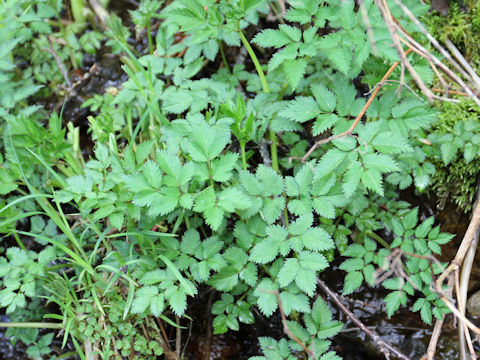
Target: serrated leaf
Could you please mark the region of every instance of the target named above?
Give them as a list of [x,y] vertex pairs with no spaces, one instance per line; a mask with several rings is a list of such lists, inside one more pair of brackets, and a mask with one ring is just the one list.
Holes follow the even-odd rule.
[[312,225],[313,221],[313,218],[311,214],[307,214],[309,215],[303,215],[298,217],[298,219],[291,223],[289,228],[288,229],[289,233],[293,235],[301,235],[307,231]]
[[364,171],[361,175],[361,180],[363,184],[366,188],[371,190],[382,196],[384,194],[382,177],[379,171],[373,169],[369,169]]
[[232,290],[238,283],[238,272],[235,268],[223,268],[220,272],[214,275],[209,279],[208,284],[220,291],[225,291],[227,292]]
[[131,312],[135,314],[139,314],[144,313],[149,305],[151,300],[154,296],[158,294],[158,290],[156,286],[145,286],[137,290],[135,294],[135,298],[132,303]]
[[279,24],[279,30],[290,38],[291,42],[297,43],[300,42],[302,34],[300,29],[296,27],[290,26],[285,24],[281,24],[280,26]]
[[252,41],[254,43],[262,47],[270,47],[279,48],[284,46],[292,41],[284,32],[277,30],[270,29],[266,29],[257,34]]
[[180,192],[178,188],[163,188],[160,192],[158,198],[150,207],[148,214],[151,216],[165,215],[173,211],[177,207],[180,197]]
[[310,250],[321,251],[332,249],[335,247],[334,243],[330,235],[326,231],[321,228],[317,227],[313,227],[308,229],[301,237],[305,248]]
[[205,221],[212,229],[212,230],[216,231],[219,227],[221,224],[225,214],[224,210],[218,206],[215,206],[204,211]]
[[417,225],[418,219],[418,206],[410,211],[405,215],[404,214],[403,220],[402,222],[405,229],[408,230],[412,229]]
[[349,165],[346,172],[345,172],[342,184],[342,189],[344,193],[347,198],[351,197],[355,192],[357,188],[363,173],[363,168],[360,162],[356,161],[352,161]]
[[318,83],[311,86],[311,89],[317,103],[322,111],[329,113],[333,112],[335,110],[336,102],[336,97],[333,92],[329,90],[321,84]]
[[184,313],[186,309],[187,305],[186,297],[187,297],[185,293],[182,289],[178,288],[170,292],[168,298],[170,306],[174,313],[178,316],[182,316]]
[[238,159],[238,154],[228,152],[224,154],[219,158],[214,160],[211,165],[212,171],[212,177],[214,181],[221,182],[225,182],[229,180],[232,175],[232,171]]
[[398,134],[394,135],[393,133],[389,132],[379,132],[374,138],[370,144],[378,151],[387,154],[397,154],[405,152],[409,152],[413,150],[411,146],[408,144],[407,140]]
[[400,170],[395,160],[391,156],[384,154],[373,153],[369,153],[361,157],[362,158],[364,165],[367,169],[373,169],[378,171],[382,173],[390,172]]
[[165,303],[163,294],[159,294],[152,297],[150,303],[150,310],[152,314],[153,315],[159,317],[163,311],[165,307]]
[[338,149],[330,149],[321,159],[315,169],[316,170],[315,177],[317,179],[321,178],[327,175],[331,175],[334,171],[343,161],[346,157],[347,153]]
[[272,199],[267,198],[263,200],[263,205],[261,211],[261,213],[267,224],[271,224],[275,222],[281,215],[283,209],[285,205],[285,201],[283,197],[276,197]]
[[364,278],[362,272],[358,271],[351,271],[346,275],[342,294],[347,295],[352,293],[362,285]]
[[289,285],[295,278],[297,274],[300,269],[299,261],[295,258],[288,258],[290,259],[286,259],[279,273],[278,274],[277,279],[280,286],[285,287]]
[[213,187],[208,187],[201,192],[196,196],[195,201],[194,210],[198,212],[201,212],[209,209],[214,207],[216,204],[216,196]]
[[328,219],[334,219],[335,217],[335,208],[333,204],[324,197],[318,197],[320,198],[315,198],[313,201],[313,205],[315,209],[316,212],[321,216]]
[[315,101],[312,97],[297,96],[296,98],[288,103],[287,107],[280,111],[279,115],[291,120],[301,123],[305,122],[314,118],[320,113],[320,109]]
[[305,59],[297,59],[295,60],[285,60],[283,63],[283,67],[287,81],[292,89],[293,91],[297,88],[300,81],[303,77],[305,73],[307,62]]
[[313,296],[314,292],[316,288],[316,275],[315,271],[307,269],[300,269],[297,274],[295,278],[295,282],[298,287],[309,296]]
[[218,198],[218,205],[228,212],[232,212],[237,209],[244,210],[251,206],[252,204],[251,200],[243,193],[239,186],[235,187],[230,187],[226,188],[221,192],[219,193]]
[[398,310],[400,306],[406,302],[406,296],[404,292],[400,290],[396,291],[394,291],[387,295],[384,300],[386,304],[387,315],[390,317],[392,316],[394,312]]
[[316,119],[312,129],[312,133],[316,136],[321,134],[328,129],[329,129],[338,122],[339,118],[336,114],[330,113],[332,114],[322,114],[318,115]]
[[334,65],[341,72],[347,76],[349,72],[351,68],[352,51],[347,51],[344,47],[337,47],[328,50],[328,58]]
[[278,291],[278,286],[269,279],[263,279],[259,284],[255,290],[254,295],[257,296],[257,303],[260,310],[267,317],[271,316],[278,306],[278,302],[276,296],[273,292]]

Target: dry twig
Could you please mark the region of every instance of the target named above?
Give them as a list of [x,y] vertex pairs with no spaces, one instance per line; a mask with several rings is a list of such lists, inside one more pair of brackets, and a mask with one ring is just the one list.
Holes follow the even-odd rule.
[[343,305],[340,299],[337,294],[330,289],[322,280],[318,278],[317,282],[325,293],[330,296],[342,312],[343,312],[349,317],[351,321],[367,335],[372,339],[375,344],[388,360],[391,354],[392,355],[404,360],[409,360],[409,358],[398,350],[389,344],[385,342],[376,334],[372,331],[366,326],[349,310]]
[[[352,124],[349,129],[344,132],[337,135],[331,136],[328,138],[317,141],[314,144],[307,152],[304,156],[300,158],[296,157],[290,157],[289,159],[290,163],[293,159],[298,159],[305,163],[306,160],[319,146],[340,138],[351,135],[353,131],[358,124],[377,95],[383,85],[393,72],[400,63],[400,61],[398,61],[393,64],[375,87],[375,89],[370,97],[360,112],[357,116]],[[406,53],[407,54],[412,50],[407,50]]]

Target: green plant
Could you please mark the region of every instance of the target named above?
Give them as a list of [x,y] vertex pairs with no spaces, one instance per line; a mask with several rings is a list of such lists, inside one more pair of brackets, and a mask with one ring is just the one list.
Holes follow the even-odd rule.
[[[431,262],[451,236],[441,233],[431,217],[419,223],[418,211],[399,199],[399,190],[412,186],[424,192],[436,181],[439,153],[449,162],[460,152],[468,164],[478,153],[476,118],[450,125],[415,94],[385,89],[371,102],[358,92],[360,81],[373,88],[389,69],[392,77],[411,80],[392,64],[397,60],[378,9],[371,0],[362,2],[373,26],[374,49],[365,31],[364,17],[351,0],[293,1],[277,28],[259,29],[260,19],[277,5],[263,0],[181,0],[168,3],[144,1],[130,14],[138,32],[147,31],[148,49],[131,45],[130,30],[116,14],[108,19],[107,43],[122,62],[128,78],[119,88],[93,96],[82,105],[92,110],[87,129],[96,145],[87,160],[81,153],[78,127],[63,126],[61,116],[27,106],[38,88],[30,78],[16,81],[13,58],[21,38],[0,46],[7,90],[22,89],[0,109],[4,155],[1,161],[0,191],[5,195],[0,212],[0,230],[8,240],[0,261],[0,304],[12,318],[30,314],[32,320],[15,323],[17,327],[64,329],[63,345],[70,340],[82,359],[95,353],[103,359],[130,357],[180,356],[181,348],[172,349],[164,327],[172,327],[180,335],[189,316],[189,303],[205,288],[217,291],[212,308],[214,333],[220,334],[255,322],[254,306],[266,317],[281,313],[286,339],[260,338],[264,359],[293,358],[301,352],[314,359],[329,360],[340,358],[330,348],[330,339],[343,328],[317,291],[317,280],[333,261],[342,262],[340,269],[346,272],[342,293],[351,294],[364,285],[381,285],[391,292],[385,299],[388,317],[402,306],[409,306],[428,323],[448,312],[446,306],[430,287],[442,266]],[[60,311],[43,315],[57,322],[40,322],[28,308],[28,300],[54,302]],[[409,55],[426,84],[434,81],[426,63]],[[87,52],[94,52],[99,43],[87,44],[90,39],[101,41],[101,35],[84,33],[79,41]],[[50,333],[35,342],[31,356],[46,354]],[[414,37],[419,37],[409,19],[392,6],[398,20]],[[243,47],[251,63],[233,65],[228,62]],[[417,16],[428,8],[406,0]],[[40,66],[38,73],[51,81],[52,69]],[[396,278],[376,277],[378,267]],[[71,42],[75,58],[81,45]],[[59,59],[72,57],[65,48]],[[383,229],[394,238],[381,237]],[[56,35],[69,37],[67,29]]]

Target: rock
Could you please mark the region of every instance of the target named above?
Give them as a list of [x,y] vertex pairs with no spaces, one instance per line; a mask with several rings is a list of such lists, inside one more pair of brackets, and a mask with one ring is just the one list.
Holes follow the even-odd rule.
[[468,298],[467,303],[467,309],[468,311],[471,315],[480,317],[480,291],[478,291]]
[[431,9],[437,11],[443,15],[444,17],[448,13],[450,5],[449,0],[431,0]]

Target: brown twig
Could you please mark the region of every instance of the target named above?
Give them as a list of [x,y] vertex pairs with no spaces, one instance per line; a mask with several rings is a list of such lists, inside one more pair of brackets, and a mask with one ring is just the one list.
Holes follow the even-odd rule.
[[462,241],[454,259],[447,268],[440,276],[437,281],[437,287],[441,287],[444,281],[451,272],[460,267],[471,244],[474,239],[477,230],[480,224],[480,200],[475,206],[473,211],[472,218]]
[[[451,94],[463,96],[467,96],[469,95],[465,93],[460,91],[452,90],[448,90],[448,93]],[[437,92],[445,92],[445,90],[443,89],[436,88],[432,88],[432,91]]]
[[420,89],[424,94],[429,102],[432,103],[435,96],[426,86],[410,63],[405,52],[405,51],[400,43],[399,37],[397,34],[397,28],[399,28],[394,21],[389,9],[387,5],[385,0],[374,0],[384,20],[391,37],[394,46],[397,52],[400,57],[401,62],[406,68],[409,72],[415,82]]
[[[348,130],[337,135],[331,136],[328,138],[317,141],[314,144],[307,152],[304,156],[300,158],[296,157],[290,157],[289,159],[290,163],[292,159],[298,159],[302,161],[300,162],[305,162],[306,160],[319,146],[340,138],[351,135],[353,131],[360,121],[373,101],[376,97],[383,85],[393,72],[400,63],[400,61],[398,61],[393,64],[385,74],[380,81],[375,87],[376,87],[372,94]],[[412,50],[408,49],[407,54]]]
[[475,71],[464,57],[450,40],[446,39],[445,43],[449,49],[458,61],[468,73],[470,76],[474,85],[478,92],[479,90],[480,92],[480,78],[476,73]]
[[362,16],[362,19],[366,28],[366,32],[372,49],[372,53],[375,55],[379,54],[378,53],[378,49],[375,41],[373,29],[370,21],[368,15],[365,5],[363,0],[358,0],[359,5],[359,9]]
[[456,63],[450,55],[438,42],[425,28],[421,23],[408,8],[402,2],[398,0],[394,0],[395,2],[400,8],[415,24],[422,33],[447,60],[462,74],[465,78],[470,80],[468,76],[458,63]]
[[[458,286],[457,296],[458,306],[463,315],[465,313],[469,280],[472,268],[479,239],[479,233],[480,229],[477,229],[471,242],[471,245],[468,250],[463,261],[462,271]],[[466,339],[471,355],[473,347],[471,343],[470,335],[465,326],[458,328],[459,332],[460,352],[462,359],[467,359],[464,340]],[[477,192],[477,197],[475,207],[480,200],[480,186]],[[472,356],[472,359],[476,357]],[[457,272],[455,274],[457,277]]]
[[68,73],[65,68],[62,61],[54,49],[53,45],[51,40],[49,36],[48,40],[49,44],[49,48],[45,50],[48,52],[52,55],[56,62],[64,78],[66,83],[69,87],[71,86],[71,82],[68,76]]
[[375,344],[388,360],[390,354],[404,360],[410,360],[410,358],[403,354],[398,350],[389,344],[385,342],[376,334],[372,331],[366,326],[349,310],[343,305],[340,299],[337,294],[330,289],[322,280],[318,278],[317,282],[325,293],[329,295],[339,308],[343,312],[349,317],[352,322],[374,341]]
[[455,82],[480,106],[480,101],[475,94],[462,79],[458,76],[449,68],[434,56],[430,52],[417,42],[405,31],[400,28],[402,34],[408,42],[410,47],[415,49],[418,54],[433,63],[449,77]]
[[180,320],[178,316],[176,315],[175,314],[176,326],[177,324],[176,333],[176,349],[175,349],[178,359],[181,359],[181,350],[182,352],[181,343],[181,335]]
[[[480,101],[470,88],[466,85],[460,77],[459,77],[445,65],[422,46],[415,41],[402,27],[399,27],[400,32],[404,35],[407,40],[419,50],[421,50],[424,54],[428,58],[453,80],[462,87],[465,92],[473,99],[476,104],[480,106]],[[405,5],[401,4],[400,0],[394,0],[406,15],[411,18],[413,22],[417,25],[420,30],[427,38],[440,52],[454,67],[461,74],[469,81],[473,80],[463,69],[458,63],[456,63],[450,55],[423,26],[415,17]]]
[[102,25],[103,29],[106,29],[106,23],[108,19],[109,15],[108,11],[104,8],[102,4],[97,0],[89,0],[90,5],[100,21],[101,25]]
[[442,319],[435,322],[435,324],[429,344],[428,348],[427,349],[427,360],[434,360],[434,356],[435,354],[436,348],[443,324],[445,315],[442,315]]

